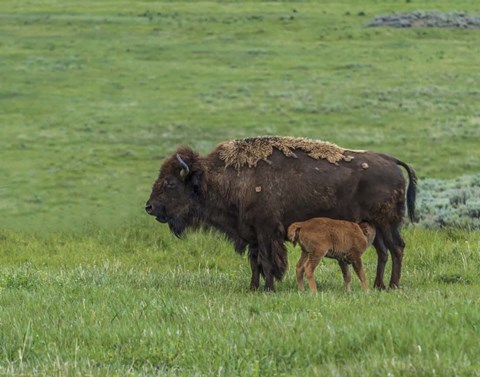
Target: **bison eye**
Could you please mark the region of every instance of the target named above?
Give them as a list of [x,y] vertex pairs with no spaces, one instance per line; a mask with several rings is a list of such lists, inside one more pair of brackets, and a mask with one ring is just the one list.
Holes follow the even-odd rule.
[[176,187],[176,182],[174,181],[165,181],[164,186],[164,187],[168,189],[172,189]]

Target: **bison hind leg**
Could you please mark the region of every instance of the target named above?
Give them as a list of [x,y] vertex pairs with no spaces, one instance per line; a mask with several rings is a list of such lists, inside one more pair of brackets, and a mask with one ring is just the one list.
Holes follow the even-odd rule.
[[388,258],[388,250],[384,243],[382,235],[380,229],[377,229],[376,237],[375,238],[373,244],[376,250],[377,254],[377,268],[376,275],[374,283],[374,288],[381,290],[385,290],[386,288],[384,281],[384,273],[386,265]]
[[389,284],[390,288],[398,288],[400,280],[401,274],[405,244],[400,234],[398,227],[392,228],[392,244],[388,246],[391,252],[392,258],[392,272],[391,279]]
[[383,280],[385,265],[388,258],[387,247],[390,252],[392,257],[392,269],[389,287],[392,288],[398,288],[400,280],[403,257],[403,253],[405,245],[399,231],[399,225],[388,225],[379,227],[380,232],[377,232],[377,236],[374,242],[378,257],[377,274],[375,281],[375,288],[386,289]]

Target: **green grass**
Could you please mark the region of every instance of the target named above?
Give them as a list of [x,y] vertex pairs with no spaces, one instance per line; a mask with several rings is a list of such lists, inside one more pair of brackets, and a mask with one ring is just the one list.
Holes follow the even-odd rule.
[[[338,375],[347,376],[370,375],[479,375],[478,352],[480,280],[477,273],[480,262],[480,237],[478,233],[454,230],[440,232],[409,228],[404,232],[408,246],[406,253],[402,289],[396,291],[363,293],[355,276],[350,294],[344,293],[341,273],[336,262],[327,259],[320,264],[316,274],[320,290],[318,295],[298,294],[292,267],[275,294],[247,292],[250,274],[247,260],[235,254],[226,242],[210,234],[191,234],[182,242],[146,220],[141,223],[111,231],[85,230],[80,234],[25,235],[15,231],[2,232],[0,247],[0,324],[0,373],[10,374],[75,375],[151,375],[155,373],[175,375]],[[370,248],[364,259],[368,280],[372,283],[376,262],[375,252]],[[299,250],[290,247],[290,261],[293,266],[299,256]]]
[[[366,28],[373,16],[387,13],[430,9],[478,12],[475,2],[459,1],[213,2],[2,0],[0,20],[0,375],[200,375],[405,376],[479,376],[480,233],[466,230],[425,230],[414,226],[404,230],[407,247],[400,291],[363,293],[355,279],[352,294],[344,294],[339,266],[327,259],[317,268],[318,296],[297,293],[292,267],[275,294],[249,293],[249,261],[233,253],[231,246],[216,234],[189,234],[185,241],[176,240],[167,230],[144,214],[143,207],[162,160],[180,144],[188,144],[204,154],[224,139],[270,134],[301,136],[327,140],[346,147],[386,152],[414,165],[420,178],[450,179],[477,174],[480,168],[480,76],[479,72],[480,34],[475,30]],[[377,261],[373,249],[365,257],[367,277],[371,285]],[[289,248],[291,266],[299,256],[298,249]]]

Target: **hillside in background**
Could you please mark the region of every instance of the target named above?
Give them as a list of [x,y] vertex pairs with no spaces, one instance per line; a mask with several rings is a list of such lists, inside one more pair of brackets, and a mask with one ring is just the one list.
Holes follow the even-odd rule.
[[71,1],[64,3],[53,1],[22,3],[3,0],[0,18],[0,130],[0,228],[51,230],[75,230],[89,223],[109,227],[142,216],[144,205],[163,158],[184,143],[205,154],[222,140],[262,135],[290,135],[326,140],[348,148],[369,149],[390,154],[413,165],[420,179],[451,179],[480,172],[480,89],[480,36],[477,30],[453,28],[397,28],[368,26],[376,17],[394,14],[426,14],[430,11],[473,15],[478,10],[472,2],[349,2],[195,2]]

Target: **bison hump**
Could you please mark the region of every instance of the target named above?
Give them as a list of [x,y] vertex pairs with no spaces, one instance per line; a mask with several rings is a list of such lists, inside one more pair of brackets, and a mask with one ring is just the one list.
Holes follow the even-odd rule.
[[282,137],[255,137],[224,142],[218,145],[217,149],[219,154],[220,159],[224,161],[226,167],[232,166],[237,170],[245,166],[250,168],[255,167],[260,160],[269,162],[268,158],[272,155],[274,148],[282,152],[286,157],[297,158],[295,151],[299,150],[304,152],[310,157],[314,159],[324,159],[333,164],[336,164],[341,161],[351,161],[354,157],[349,155],[345,155],[345,149],[329,142],[304,138]]

